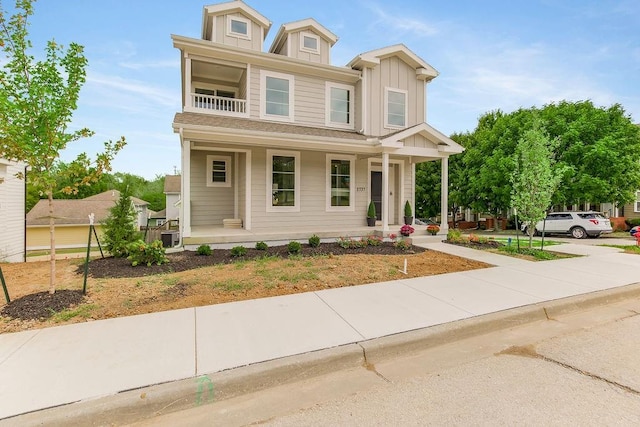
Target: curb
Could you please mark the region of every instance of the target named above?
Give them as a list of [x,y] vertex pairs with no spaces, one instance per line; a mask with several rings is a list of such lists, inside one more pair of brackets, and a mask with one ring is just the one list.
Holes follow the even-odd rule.
[[178,381],[149,386],[95,399],[73,403],[0,420],[0,426],[18,426],[43,425],[54,426],[95,425],[114,425],[130,423],[173,412],[184,410],[284,384],[295,382],[342,370],[358,368],[396,357],[422,351],[445,344],[538,321],[553,320],[554,317],[609,304],[631,298],[640,298],[640,282],[617,288],[559,299],[482,315],[462,320],[298,355],[291,356]]

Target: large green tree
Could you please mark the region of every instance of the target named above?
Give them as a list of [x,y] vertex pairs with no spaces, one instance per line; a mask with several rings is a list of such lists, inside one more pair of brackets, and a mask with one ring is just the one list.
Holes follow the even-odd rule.
[[[47,43],[42,60],[36,60],[30,52],[32,44],[28,37],[29,17],[33,15],[33,0],[16,0],[14,15],[8,16],[0,4],[0,46],[5,56],[0,74],[0,157],[25,162],[30,166],[29,178],[36,188],[47,196],[49,203],[49,217],[51,245],[50,293],[55,293],[55,222],[53,199],[59,172],[55,166],[61,152],[70,143],[94,135],[88,128],[72,131],[68,128],[77,105],[80,90],[86,79],[87,61],[83,52],[83,47],[72,42],[67,49],[52,40]],[[64,190],[73,193],[81,187],[94,183],[102,172],[110,169],[111,160],[125,144],[124,137],[115,142],[106,142],[102,153],[98,153],[94,162],[83,152],[70,164],[69,171],[76,174],[76,181]],[[84,175],[79,171],[88,171]]]

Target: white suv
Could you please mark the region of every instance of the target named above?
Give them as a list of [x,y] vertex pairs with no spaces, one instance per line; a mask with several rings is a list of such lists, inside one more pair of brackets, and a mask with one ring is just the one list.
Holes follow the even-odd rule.
[[[541,235],[544,228],[545,234],[568,234],[575,238],[598,237],[604,233],[612,233],[611,221],[598,212],[589,211],[587,212],[556,212],[548,213],[545,221],[539,221],[535,227],[535,235]],[[521,228],[526,234],[527,224],[523,224]]]

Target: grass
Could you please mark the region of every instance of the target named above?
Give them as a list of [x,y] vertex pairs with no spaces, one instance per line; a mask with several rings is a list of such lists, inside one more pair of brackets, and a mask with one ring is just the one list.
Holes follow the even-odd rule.
[[97,307],[93,304],[85,304],[72,309],[63,310],[63,311],[56,313],[52,316],[52,319],[55,323],[64,322],[79,316],[85,319],[89,318],[91,316],[91,312]]
[[552,260],[557,259],[562,257],[555,253],[550,252],[539,249],[532,248],[532,249],[521,247],[519,251],[516,246],[503,246],[498,249],[498,251],[503,252],[509,255],[519,255],[530,256],[536,259],[541,261],[546,260]]
[[[524,238],[520,238],[520,247],[523,248],[523,247],[528,248],[529,240],[527,236],[522,237]],[[538,239],[532,239],[532,248],[540,248],[542,244],[542,240]],[[558,245],[562,243],[545,239],[544,244],[545,247],[548,246]],[[495,238],[491,240],[493,240],[507,245],[509,244],[509,238]],[[511,246],[517,247],[517,238],[511,238]]]
[[636,245],[601,245],[603,246],[612,247],[624,250],[625,253],[636,254],[640,255],[640,246]]

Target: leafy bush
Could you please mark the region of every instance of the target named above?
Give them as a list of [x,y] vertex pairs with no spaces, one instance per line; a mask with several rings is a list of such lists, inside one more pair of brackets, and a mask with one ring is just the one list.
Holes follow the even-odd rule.
[[141,264],[145,264],[148,266],[155,264],[160,265],[168,262],[162,241],[156,240],[149,244],[146,244],[142,239],[128,244],[126,249],[129,254],[127,258],[131,263],[132,266],[136,266]]
[[552,260],[557,258],[557,256],[551,252],[545,251],[538,249],[531,249],[522,247],[518,250],[516,246],[503,246],[498,248],[499,250],[510,254],[514,254],[527,255],[532,256],[538,260]]
[[196,253],[198,255],[206,256],[210,256],[212,254],[212,250],[209,245],[207,245],[203,244],[197,248]]
[[371,234],[363,238],[367,245],[372,246],[378,246],[382,244],[383,240],[384,239],[380,236],[375,235]]
[[318,247],[320,244],[320,237],[319,237],[315,234],[310,237],[308,242],[310,247]]
[[243,246],[236,246],[232,248],[231,248],[230,252],[231,256],[236,257],[241,257],[247,254],[247,249]]
[[460,230],[456,229],[450,229],[447,234],[447,240],[453,242],[462,242],[463,240],[462,234]]
[[394,247],[401,250],[405,251],[411,248],[411,245],[407,240],[401,239],[400,240],[396,240],[394,243]]
[[298,254],[301,250],[302,247],[300,243],[296,241],[292,241],[288,243],[287,248],[287,249],[290,254]]
[[125,191],[121,192],[118,200],[114,206],[109,209],[109,215],[102,223],[103,234],[102,237],[102,243],[110,254],[115,257],[126,257],[130,254],[127,249],[129,244],[141,239],[141,235],[136,228],[137,215],[130,198],[130,193],[127,188]]
[[260,241],[256,243],[255,248],[257,250],[266,251],[268,248],[268,244],[263,241]]
[[361,248],[367,246],[368,242],[364,238],[359,240],[349,237],[339,237],[336,242],[341,247],[345,249],[350,249]]
[[633,228],[635,226],[639,226],[640,224],[640,218],[626,218],[625,221],[629,227]]

